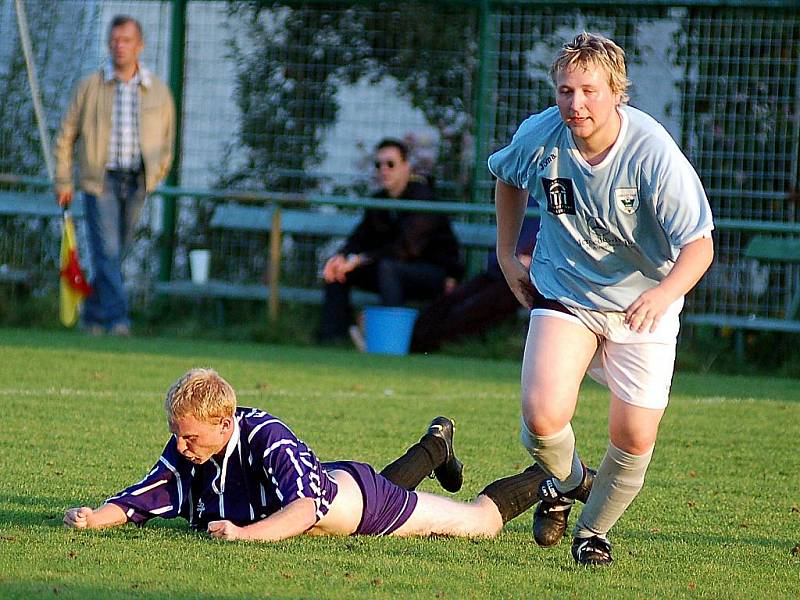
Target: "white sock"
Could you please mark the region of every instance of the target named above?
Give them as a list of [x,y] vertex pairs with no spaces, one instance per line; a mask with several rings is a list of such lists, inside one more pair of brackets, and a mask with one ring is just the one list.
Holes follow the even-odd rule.
[[[573,431],[569,423],[560,431],[552,435],[546,436],[540,436],[531,432],[525,422],[524,418],[521,418],[521,441],[535,461],[549,474],[557,480],[572,480],[575,461],[580,462],[575,449],[575,439]],[[577,483],[571,487],[575,488],[580,482],[580,478]]]
[[562,493],[568,492],[579,486],[583,480],[584,471],[582,463],[578,455],[577,450],[574,450],[572,460],[571,471],[568,477],[563,480],[555,479],[554,482],[557,490]]
[[609,443],[606,453],[596,475],[588,500],[575,526],[574,535],[578,537],[605,536],[638,494],[643,485],[646,471],[652,457],[653,449],[642,455],[629,454]]

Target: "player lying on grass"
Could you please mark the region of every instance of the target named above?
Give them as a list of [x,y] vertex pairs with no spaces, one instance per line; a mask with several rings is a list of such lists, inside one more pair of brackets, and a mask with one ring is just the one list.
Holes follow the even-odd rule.
[[444,488],[454,492],[461,488],[463,467],[453,453],[453,422],[443,417],[436,417],[421,440],[379,474],[365,463],[346,461],[321,463],[316,456],[280,419],[257,409],[238,407],[233,388],[213,370],[193,369],[181,377],[167,393],[165,405],[169,427],[173,434],[152,470],[142,480],[109,499],[96,510],[86,507],[67,509],[64,525],[81,529],[109,527],[131,522],[140,525],[154,517],[187,519],[191,527],[222,539],[280,540],[304,533],[323,535],[410,535],[495,536],[506,522],[524,512],[538,500],[537,489],[546,476],[539,466],[489,484],[471,504],[413,490],[432,470]]

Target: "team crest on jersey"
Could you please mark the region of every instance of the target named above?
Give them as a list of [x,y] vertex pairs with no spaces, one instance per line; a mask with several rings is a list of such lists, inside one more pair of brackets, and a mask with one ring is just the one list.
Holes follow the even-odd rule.
[[638,190],[635,188],[617,188],[614,191],[616,201],[618,209],[624,213],[630,215],[634,214],[638,210],[639,206]]
[[547,201],[547,211],[552,214],[557,215],[567,214],[572,215],[576,214],[575,200],[572,180],[567,178],[548,179],[543,177],[542,183]]

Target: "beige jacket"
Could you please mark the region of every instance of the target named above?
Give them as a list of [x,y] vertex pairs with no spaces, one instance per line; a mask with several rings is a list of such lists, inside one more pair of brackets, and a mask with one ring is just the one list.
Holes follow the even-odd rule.
[[[73,186],[73,152],[77,140],[79,176],[79,188],[93,195],[101,195],[103,191],[108,152],[115,87],[114,81],[105,81],[103,69],[81,80],[62,121],[55,148],[56,168],[55,188],[57,193],[71,190]],[[146,69],[142,69],[142,82],[140,86],[139,120],[140,128],[139,135],[147,192],[152,192],[168,173],[172,162],[175,133],[175,108],[172,96],[167,86]]]

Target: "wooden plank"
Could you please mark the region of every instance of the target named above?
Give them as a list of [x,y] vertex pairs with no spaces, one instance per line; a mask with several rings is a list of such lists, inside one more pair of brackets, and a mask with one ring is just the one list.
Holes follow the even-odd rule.
[[313,211],[286,210],[282,211],[282,229],[284,233],[304,234],[326,236],[347,236],[357,226],[361,219],[359,215],[340,213],[326,213]]
[[223,298],[249,300],[266,300],[268,292],[268,286],[260,284],[235,284],[218,280],[209,280],[204,284],[197,284],[189,280],[174,280],[166,282],[156,282],[153,287],[157,293],[169,296],[203,298]]
[[[62,209],[57,205],[54,194],[35,194],[20,192],[0,191],[0,215],[57,218],[62,217]],[[83,217],[83,200],[81,194],[76,194],[76,198],[73,202],[71,212],[74,217]]]
[[800,333],[800,321],[794,320],[773,318],[757,317],[734,316],[715,314],[684,314],[682,320],[686,323],[697,325],[708,325],[718,327],[728,327],[734,329],[770,331],[780,331],[796,333]]
[[750,240],[745,249],[744,256],[748,258],[765,261],[774,261],[796,263],[800,263],[800,238],[786,238],[770,236],[758,235]]
[[[337,236],[345,237],[353,231],[360,221],[361,217],[355,214],[299,210],[281,210],[281,231],[285,234],[300,234],[326,236],[330,237]],[[273,207],[247,206],[228,203],[217,206],[210,222],[212,228],[257,232],[269,232],[274,211]],[[452,226],[455,234],[462,246],[473,247],[490,248],[495,245],[496,229],[493,224],[483,224],[460,222],[453,222]]]
[[33,275],[30,271],[14,268],[7,265],[0,265],[0,282],[14,283],[19,284],[24,284],[29,282],[33,279]]
[[212,228],[259,232],[265,232],[269,230],[273,211],[273,207],[261,206],[245,206],[232,203],[224,203],[216,206],[210,222]]
[[268,258],[269,270],[269,279],[271,285],[268,306],[269,321],[273,324],[277,322],[279,307],[281,248],[281,240],[282,236],[281,223],[281,219],[282,215],[280,210],[275,210],[272,212],[271,225],[271,229],[269,237],[269,254]]
[[[238,300],[249,300],[266,301],[269,294],[269,286],[261,284],[237,284],[216,280],[210,280],[204,284],[197,284],[189,280],[173,280],[168,282],[155,282],[154,287],[155,292],[166,296],[199,298],[220,298]],[[304,304],[319,304],[323,302],[324,296],[322,288],[308,288],[282,287],[278,289],[281,301],[294,302]],[[354,305],[379,304],[379,297],[375,294],[358,290],[351,290],[351,300]]]
[[489,248],[494,247],[496,242],[496,227],[491,224],[483,224],[459,222],[453,222],[452,226],[455,234],[462,246]]

